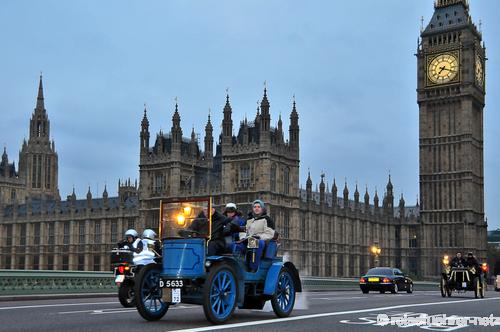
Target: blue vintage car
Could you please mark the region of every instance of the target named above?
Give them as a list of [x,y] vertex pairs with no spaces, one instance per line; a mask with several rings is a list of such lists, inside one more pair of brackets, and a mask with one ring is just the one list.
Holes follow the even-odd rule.
[[[161,319],[172,305],[183,303],[202,305],[207,319],[215,324],[221,324],[230,319],[236,307],[243,309],[262,309],[266,301],[270,301],[275,314],[279,317],[288,317],[293,309],[297,292],[302,292],[301,283],[298,271],[292,262],[283,262],[283,258],[277,256],[278,244],[276,240],[266,241],[262,257],[255,257],[257,246],[264,242],[249,238],[237,245],[228,245],[227,253],[216,256],[207,256],[207,249],[212,227],[211,212],[211,198],[185,201],[161,202],[159,231],[162,241],[162,264],[152,264],[144,267],[139,273],[136,280],[135,293],[138,312],[144,319],[152,321]],[[255,264],[255,259],[259,259],[258,270],[250,268],[249,259]],[[199,231],[200,225],[205,227],[205,233]]]

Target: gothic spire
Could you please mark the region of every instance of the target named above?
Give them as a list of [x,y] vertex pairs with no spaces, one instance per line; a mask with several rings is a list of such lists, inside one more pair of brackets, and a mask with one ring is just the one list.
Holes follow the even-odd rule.
[[36,110],[43,111],[44,109],[44,96],[43,89],[42,74],[40,74],[39,84],[37,100],[36,106]]
[[144,104],[144,113],[143,118],[141,122],[141,126],[143,130],[147,131],[149,127],[149,121],[147,117],[147,111],[146,104]]
[[4,165],[7,165],[8,163],[8,156],[6,151],[6,147],[4,146],[2,157],[2,161],[0,162]]
[[233,124],[232,119],[232,108],[230,104],[228,91],[226,89],[226,102],[223,111],[222,132],[222,136],[225,144],[230,144],[232,140],[231,138],[232,136],[232,128]]

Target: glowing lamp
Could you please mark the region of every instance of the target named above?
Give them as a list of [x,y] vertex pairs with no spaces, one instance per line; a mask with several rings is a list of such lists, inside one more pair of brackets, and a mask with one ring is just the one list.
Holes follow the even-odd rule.
[[449,263],[449,256],[447,255],[446,254],[443,258],[442,262],[444,265],[448,265]]
[[192,209],[191,208],[190,206],[187,206],[183,208],[183,214],[186,216],[190,216],[191,214]]
[[179,214],[179,216],[178,214],[176,218],[177,220],[177,224],[181,226],[184,226],[185,224],[185,216],[183,214]]

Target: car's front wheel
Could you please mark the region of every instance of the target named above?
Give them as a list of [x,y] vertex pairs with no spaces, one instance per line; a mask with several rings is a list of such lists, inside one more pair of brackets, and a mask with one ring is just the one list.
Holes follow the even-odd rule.
[[278,317],[288,317],[291,313],[294,307],[296,293],[295,288],[294,280],[291,273],[286,266],[283,266],[279,274],[275,292],[271,300],[273,310]]
[[204,297],[203,304],[203,308],[206,318],[211,322],[215,324],[221,324],[230,319],[235,309],[237,300],[238,288],[235,271],[228,265],[223,263],[215,266],[210,270],[208,277],[205,283]]
[[413,293],[413,283],[410,283],[408,286],[407,293]]

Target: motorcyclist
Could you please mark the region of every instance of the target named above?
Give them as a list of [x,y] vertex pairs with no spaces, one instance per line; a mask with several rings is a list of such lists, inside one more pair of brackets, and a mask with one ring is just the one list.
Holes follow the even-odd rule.
[[462,267],[466,266],[466,262],[465,260],[462,256],[461,252],[457,252],[455,257],[452,259],[451,264],[452,267],[458,267],[462,266]]
[[134,255],[133,261],[135,265],[145,265],[155,263],[154,258],[161,255],[161,250],[159,242],[155,240],[157,235],[152,229],[147,229],[143,231],[141,243],[142,243],[142,250],[139,252],[135,252]]
[[136,230],[132,229],[128,229],[125,233],[125,239],[117,244],[119,249],[124,249],[133,251],[138,253],[138,252],[142,251],[143,244],[142,244],[141,240],[138,236],[138,232]]

